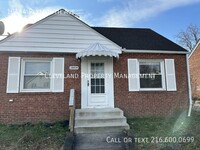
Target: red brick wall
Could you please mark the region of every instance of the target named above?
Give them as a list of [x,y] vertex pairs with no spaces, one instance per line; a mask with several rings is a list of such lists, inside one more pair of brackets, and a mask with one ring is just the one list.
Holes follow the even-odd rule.
[[192,90],[192,94],[193,98],[199,98],[200,100],[200,45],[198,45],[196,49],[189,59],[190,69],[191,80]]
[[[74,88],[76,93],[75,98],[76,96],[77,107],[80,107],[80,89],[81,79],[65,79],[64,82],[65,82],[64,93],[24,93],[10,94],[6,94],[7,76],[8,56],[18,57],[16,56],[23,57],[32,57],[41,58],[45,57],[49,58],[58,57],[65,57],[65,74],[76,73],[80,74],[80,69],[77,71],[73,71],[69,70],[69,65],[76,65],[80,67],[80,62],[75,58],[75,54],[59,54],[61,55],[53,54],[35,54],[31,53],[25,54],[4,54],[0,53],[0,70],[1,68],[0,77],[0,123],[13,123],[34,122],[45,121],[50,122],[60,120],[64,120],[68,119],[69,111],[68,107],[69,97],[69,89]],[[13,99],[13,102],[9,102],[9,99]]]
[[[80,67],[80,62],[75,58],[75,54],[57,54],[15,53],[16,54],[8,53],[0,53],[0,70],[1,68],[0,77],[0,123],[16,123],[33,122],[45,121],[49,122],[68,119],[69,111],[68,107],[69,91],[73,87],[76,91],[76,102],[77,108],[80,108],[81,98],[81,79],[65,79],[65,84],[64,93],[26,93],[10,94],[6,94],[7,74],[8,58],[9,56],[18,57],[32,57],[41,58],[46,57],[50,58],[57,57],[65,57],[65,74],[76,73],[80,74],[81,68],[77,71],[73,71],[69,70],[69,66],[74,66],[75,65]],[[174,58],[175,60],[176,77],[177,81],[177,87],[178,91],[176,92],[159,91],[155,92],[128,92],[128,79],[114,79],[115,101],[115,107],[121,108],[125,113],[125,115],[130,117],[137,116],[160,115],[166,115],[176,110],[183,109],[187,108],[188,100],[187,81],[186,62],[185,55],[174,55],[152,54],[121,54],[119,60],[114,58],[114,72],[127,73],[127,59],[132,58],[147,59],[145,58],[153,59],[157,59]],[[9,102],[9,99],[13,99],[13,102]]]
[[127,69],[128,68],[127,63],[127,59],[129,58],[148,59],[175,59],[176,80],[177,84],[177,91],[175,92],[159,91],[152,92],[154,91],[149,91],[129,92],[128,89],[128,79],[115,78],[114,81],[114,85],[115,85],[114,89],[115,93],[114,92],[115,98],[115,107],[118,107],[124,110],[126,116],[132,117],[133,116],[140,116],[163,115],[167,115],[176,111],[180,109],[187,109],[188,101],[188,85],[187,78],[186,59],[185,55],[176,55],[154,54],[137,54],[125,53],[127,54],[122,54],[119,59],[120,60],[115,59],[114,62],[114,71],[117,72],[124,74],[128,74]]

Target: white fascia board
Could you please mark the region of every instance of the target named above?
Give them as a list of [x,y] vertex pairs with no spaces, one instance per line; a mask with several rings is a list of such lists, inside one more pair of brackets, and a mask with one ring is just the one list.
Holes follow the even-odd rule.
[[1,52],[5,53],[3,52],[10,53],[14,52],[19,53],[72,53],[76,54],[80,51],[73,51],[71,50],[67,51],[59,50],[61,51],[57,50],[58,51],[54,50],[55,51],[47,50],[1,50],[0,48],[0,54]]
[[[50,50],[39,50],[41,49],[37,50],[15,50],[11,49],[13,50],[7,50],[3,49],[2,51],[0,48],[0,52],[36,52],[51,53],[73,53],[75,54],[79,52],[80,51],[70,50],[56,50],[58,51]],[[174,51],[170,51],[154,50],[122,50],[122,53],[156,53],[171,54],[187,54],[190,52],[184,52]],[[119,54],[121,54],[120,51]]]
[[190,52],[186,52],[174,51],[170,51],[156,50],[139,50],[127,49],[123,49],[122,52],[127,53],[156,53],[171,54],[187,54]]

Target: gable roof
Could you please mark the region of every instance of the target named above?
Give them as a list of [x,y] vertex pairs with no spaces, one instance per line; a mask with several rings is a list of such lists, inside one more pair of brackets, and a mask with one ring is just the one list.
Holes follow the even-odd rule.
[[1,41],[0,42],[0,51],[5,51],[10,52],[8,51],[14,52],[12,51],[21,52],[52,52],[59,53],[57,52],[64,53],[77,53],[81,51],[86,49],[95,43],[99,43],[105,45],[109,49],[118,53],[121,53],[121,47],[92,28],[77,18],[66,11],[62,9],[54,13],[31,25],[27,25],[22,32],[11,35]]
[[39,21],[34,24],[30,24],[24,27],[24,30],[20,33],[15,33],[0,41],[0,51],[19,51],[42,52],[65,52],[76,53],[83,50],[87,48],[91,45],[97,42],[106,46],[110,49],[121,53],[121,48],[129,52],[139,52],[162,53],[187,53],[187,50],[186,50],[163,36],[150,29],[128,28],[97,27],[91,27],[79,19],[70,14],[66,10],[61,9]]
[[127,49],[127,51],[130,50],[134,50],[161,51],[170,51],[185,52],[189,52],[177,44],[164,37],[156,32],[150,29],[140,28],[120,28],[100,27],[91,27],[123,48]]

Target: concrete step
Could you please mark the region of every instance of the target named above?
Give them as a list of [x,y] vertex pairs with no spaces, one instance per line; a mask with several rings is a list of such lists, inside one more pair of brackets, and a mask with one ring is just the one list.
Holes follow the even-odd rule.
[[123,111],[118,108],[105,108],[101,109],[99,108],[97,109],[77,109],[76,112],[76,117],[97,117],[112,116],[112,117],[119,116],[123,116]]
[[130,129],[129,128],[129,125],[126,123],[117,124],[111,123],[113,124],[103,124],[95,125],[79,126],[75,126],[74,130],[76,134],[77,133],[98,133],[105,132],[103,133],[113,132],[117,132],[121,131]]
[[117,123],[115,124],[125,123],[127,122],[126,117],[122,116],[113,117],[107,116],[103,116],[105,117],[94,117],[96,118],[92,117],[76,117],[75,122],[76,125],[83,125],[94,124],[92,125],[104,123],[106,124],[107,123]]
[[129,129],[129,125],[127,123],[126,117],[123,116],[123,112],[121,109],[117,108],[105,108],[103,109],[77,109],[75,115],[75,128],[74,126],[75,133],[91,133],[110,132],[118,132],[123,130],[127,130]]

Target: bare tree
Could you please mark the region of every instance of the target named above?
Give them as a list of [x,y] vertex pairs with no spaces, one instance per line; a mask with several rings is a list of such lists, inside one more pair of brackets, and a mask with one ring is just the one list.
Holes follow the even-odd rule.
[[187,30],[179,32],[176,36],[177,40],[177,41],[180,45],[187,49],[187,50],[192,51],[194,47],[198,42],[198,41],[200,38],[200,27],[199,27],[196,25],[191,24],[185,29]]

